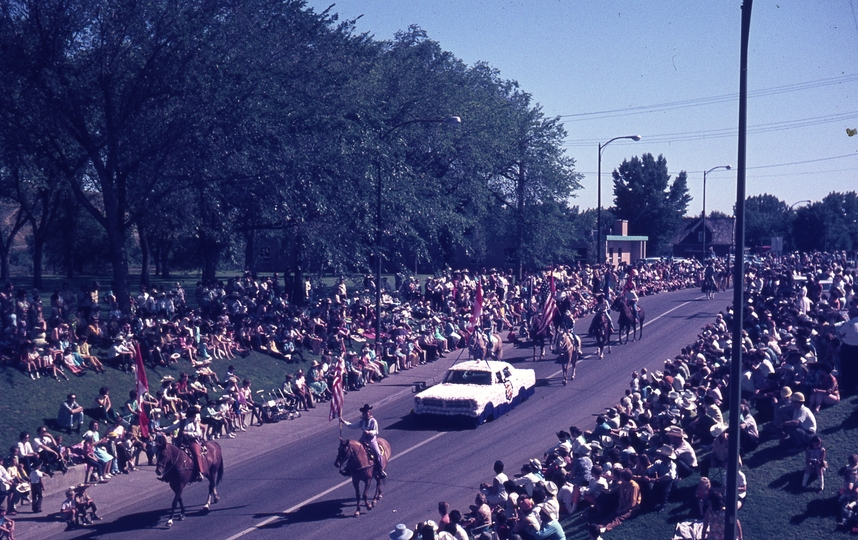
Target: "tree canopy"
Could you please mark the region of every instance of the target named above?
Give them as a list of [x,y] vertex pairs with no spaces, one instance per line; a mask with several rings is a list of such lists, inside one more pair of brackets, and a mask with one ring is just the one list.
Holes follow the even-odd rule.
[[641,156],[625,160],[612,173],[614,185],[614,206],[613,211],[617,219],[629,220],[629,235],[648,235],[648,252],[655,254],[665,253],[669,250],[672,239],[686,213],[691,198],[688,192],[686,171],[681,171],[672,182],[668,172],[667,161],[661,154],[656,158],[647,152]]
[[[166,274],[172,265],[202,266],[204,278],[212,279],[219,265],[242,259],[253,267],[256,239],[278,237],[293,272],[328,269],[366,270],[379,255],[391,270],[421,260],[437,269],[453,262],[463,251],[478,260],[499,239],[511,244],[518,264],[534,265],[569,254],[575,216],[567,204],[579,186],[573,160],[562,148],[565,132],[559,118],[547,118],[531,96],[486,64],[467,66],[415,26],[399,33],[392,41],[377,41],[354,31],[353,21],[341,21],[329,12],[316,13],[301,0],[202,0],[195,2],[141,0],[0,0],[0,170],[5,200],[18,202],[20,219],[44,224],[36,251],[57,246],[47,217],[59,223],[81,222],[68,207],[69,195],[103,229],[117,296],[127,309],[130,259],[143,266],[142,281],[147,281],[151,261]],[[13,171],[23,171],[28,191],[12,198]],[[377,242],[377,187],[382,186],[381,242]],[[459,115],[463,125],[448,130],[439,119]],[[55,198],[39,199],[39,186],[47,186]],[[58,216],[54,210],[61,194],[66,194]],[[73,265],[70,256],[52,257]]]

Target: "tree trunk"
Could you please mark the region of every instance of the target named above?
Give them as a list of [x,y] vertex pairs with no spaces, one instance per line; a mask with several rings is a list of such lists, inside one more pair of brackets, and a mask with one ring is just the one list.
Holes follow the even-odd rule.
[[0,281],[4,282],[9,280],[10,272],[10,256],[11,246],[12,242],[10,240],[9,245],[0,246]]
[[42,234],[34,234],[33,247],[33,287],[41,290],[43,287],[43,282],[42,277],[43,273],[42,268],[43,252],[45,239]]
[[518,182],[516,187],[517,197],[516,203],[517,207],[516,216],[516,221],[518,268],[518,278],[520,281],[523,277],[524,241],[524,217],[525,195],[525,169],[523,164],[519,163],[519,175]]
[[137,229],[141,252],[141,262],[140,285],[148,288],[150,285],[150,275],[151,253],[149,238],[149,236],[144,227],[138,224]]
[[204,281],[212,282],[216,280],[216,275],[220,252],[220,246],[215,242],[209,240],[206,234],[201,234],[201,244],[203,260],[203,272],[202,277]]
[[254,254],[255,250],[255,231],[252,229],[248,229],[245,233],[245,268],[250,270],[254,276],[256,271]]

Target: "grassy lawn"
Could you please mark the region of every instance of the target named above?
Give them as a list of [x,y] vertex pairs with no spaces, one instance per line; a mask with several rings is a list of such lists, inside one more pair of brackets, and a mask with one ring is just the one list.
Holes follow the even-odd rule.
[[[824,493],[815,493],[819,483],[812,481],[807,490],[801,487],[804,464],[804,452],[788,454],[779,448],[777,439],[767,440],[745,458],[743,470],[748,480],[748,493],[745,504],[737,513],[746,539],[776,538],[780,540],[796,539],[849,538],[848,532],[835,532],[835,521],[838,509],[837,493],[843,482],[836,472],[846,464],[847,455],[858,451],[858,398],[853,397],[831,408],[824,409],[817,416],[819,434],[823,440],[830,468],[827,472]],[[604,540],[635,539],[672,539],[676,524],[693,518],[692,507],[699,474],[680,482],[673,492],[670,504],[664,514],[646,513],[603,535]],[[569,538],[580,539],[587,538],[585,527],[586,521],[579,513],[563,523]],[[713,469],[713,478],[720,473],[720,469]]]
[[[2,365],[0,369],[0,440],[0,452],[3,456],[8,455],[6,451],[17,442],[20,431],[29,431],[32,437],[38,426],[45,424],[54,432],[57,411],[69,392],[75,392],[79,402],[86,410],[95,406],[95,399],[101,386],[108,386],[115,409],[121,410],[128,397],[128,392],[135,388],[135,376],[105,365],[107,372],[103,374],[88,372],[78,378],[67,371],[70,380],[58,382],[52,378],[31,379],[16,366]],[[264,396],[269,391],[282,385],[284,374],[308,366],[315,357],[307,350],[304,364],[289,364],[269,356],[254,352],[245,358],[237,357],[231,360],[215,360],[211,367],[221,378],[230,364],[235,365],[237,376],[251,379],[255,391],[264,390]],[[160,385],[161,377],[171,375],[177,379],[182,371],[192,373],[190,362],[184,361],[169,367],[146,368],[150,389],[154,393]],[[79,442],[80,436],[73,434],[64,438],[64,442],[71,444]],[[209,394],[215,397],[221,394],[217,393]]]

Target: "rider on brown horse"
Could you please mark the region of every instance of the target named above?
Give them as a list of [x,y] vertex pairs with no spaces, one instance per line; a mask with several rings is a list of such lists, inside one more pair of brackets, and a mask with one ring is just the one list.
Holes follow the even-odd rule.
[[633,316],[635,320],[639,320],[639,312],[637,304],[639,298],[636,292],[635,287],[636,289],[634,281],[629,281],[626,286],[624,294],[624,299],[631,310]]
[[379,428],[378,421],[372,416],[372,406],[366,404],[359,409],[362,414],[362,418],[357,424],[353,425],[340,417],[340,421],[353,429],[359,429],[363,431],[359,441],[370,447],[375,457],[375,464],[378,478],[386,478],[387,474],[383,467],[382,455],[379,448],[378,441]]
[[204,429],[200,419],[200,410],[198,406],[190,406],[187,411],[185,418],[169,426],[159,429],[159,431],[166,432],[179,431],[179,435],[175,439],[177,446],[183,447],[188,449],[192,456],[195,470],[190,482],[202,481],[202,473],[206,468],[201,452],[201,442],[204,437]]
[[589,334],[594,335],[597,326],[603,318],[606,318],[610,325],[611,331],[613,334],[615,331],[612,319],[608,314],[610,307],[603,292],[596,295],[596,305],[594,309],[595,315],[591,323]]

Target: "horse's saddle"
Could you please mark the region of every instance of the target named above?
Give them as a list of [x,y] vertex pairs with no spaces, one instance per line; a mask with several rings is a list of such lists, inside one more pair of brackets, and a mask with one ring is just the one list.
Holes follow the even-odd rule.
[[[368,460],[371,466],[376,466],[376,459],[375,454],[372,447],[370,443],[362,441],[361,443],[365,449]],[[384,448],[379,444],[379,451],[383,457],[385,453]]]

